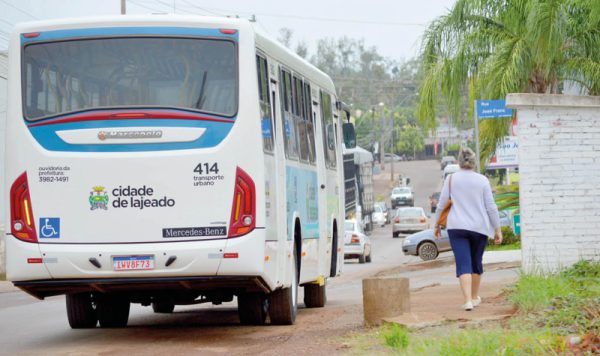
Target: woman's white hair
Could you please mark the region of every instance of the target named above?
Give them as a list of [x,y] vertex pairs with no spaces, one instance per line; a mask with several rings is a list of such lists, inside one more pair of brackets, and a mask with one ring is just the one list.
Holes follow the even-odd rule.
[[458,154],[458,163],[461,169],[475,169],[476,165],[476,156],[474,152],[469,148],[468,147],[464,147],[462,148],[461,148]]

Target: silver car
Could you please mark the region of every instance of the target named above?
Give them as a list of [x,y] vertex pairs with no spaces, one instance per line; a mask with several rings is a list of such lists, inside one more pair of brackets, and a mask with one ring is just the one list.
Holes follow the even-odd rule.
[[438,256],[440,252],[450,251],[451,249],[449,238],[446,230],[441,231],[441,237],[438,241],[435,238],[433,229],[429,229],[407,236],[403,242],[403,251],[405,255],[413,255],[418,256],[425,261],[434,260]]
[[404,208],[398,208],[395,215],[393,219],[393,237],[398,237],[401,232],[411,232],[424,230],[429,228],[429,220],[423,208],[419,207],[406,207]]
[[393,189],[390,198],[392,209],[394,209],[398,206],[404,205],[407,206],[414,206],[414,195],[411,187],[405,186],[401,187],[397,187]]
[[362,230],[359,223],[354,220],[345,220],[344,258],[347,259],[358,258],[359,263],[371,262],[371,244],[370,239]]

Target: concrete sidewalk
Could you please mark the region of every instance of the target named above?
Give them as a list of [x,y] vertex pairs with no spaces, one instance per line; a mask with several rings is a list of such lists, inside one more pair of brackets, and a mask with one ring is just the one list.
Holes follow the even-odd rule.
[[[410,303],[411,307],[410,312],[397,317],[387,318],[387,322],[397,323],[409,327],[417,328],[438,325],[448,321],[467,322],[474,322],[504,319],[513,315],[516,310],[514,306],[506,300],[505,291],[518,281],[521,262],[521,250],[511,251],[489,251],[484,254],[484,261],[485,270],[480,291],[482,303],[472,311],[466,311],[462,309],[463,300],[458,281],[454,273],[454,259],[451,253],[438,260],[427,262],[431,265],[427,268],[427,263],[414,264],[408,268],[416,268],[419,274],[428,274],[432,276],[428,285],[417,285],[411,281]],[[399,275],[407,275],[405,272]]]
[[508,262],[520,262],[522,259],[522,250],[509,250],[507,251],[486,251],[483,256],[483,264],[501,263]]

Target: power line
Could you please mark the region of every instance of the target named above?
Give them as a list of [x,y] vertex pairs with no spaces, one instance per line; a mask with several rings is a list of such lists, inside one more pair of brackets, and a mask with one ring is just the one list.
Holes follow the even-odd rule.
[[10,26],[12,26],[16,25],[5,20],[0,18],[0,22],[2,22],[8,24]]
[[377,25],[400,26],[426,26],[426,24],[414,23],[392,22],[388,22],[365,20],[335,18],[308,17],[303,16],[291,15],[284,15],[257,13],[256,15],[268,17],[288,18],[301,20],[323,22],[353,23],[358,24]]
[[223,14],[217,13],[210,10],[206,8],[201,7],[190,2],[186,0],[184,0],[182,1],[192,7],[196,8],[213,15],[220,16],[226,16]]
[[192,6],[215,15],[223,16],[223,13],[234,13],[243,14],[248,16],[254,14],[258,16],[286,18],[311,21],[336,22],[378,25],[401,26],[426,26],[426,24],[421,23],[399,22],[386,22],[371,20],[345,19],[343,18],[332,18],[316,17],[269,13],[259,13],[239,11],[234,11],[217,8],[200,7],[194,4],[192,4],[187,0],[181,0],[184,2]]
[[[146,8],[144,9],[150,10],[157,13],[164,13],[164,10],[161,10],[144,5],[137,2],[136,1],[128,0],[128,3],[131,3],[139,7]],[[3,0],[0,0],[1,1]]]
[[39,18],[29,13],[28,12],[21,9],[5,0],[0,0],[0,2],[2,2],[9,6],[26,15],[34,19],[38,20]]
[[184,5],[178,4],[176,8],[176,14],[191,14],[199,16],[206,16],[206,14],[191,10],[189,5]]
[[175,12],[175,8],[174,4],[173,6],[160,0],[156,0],[156,2],[169,8],[170,10],[173,9],[174,14]]

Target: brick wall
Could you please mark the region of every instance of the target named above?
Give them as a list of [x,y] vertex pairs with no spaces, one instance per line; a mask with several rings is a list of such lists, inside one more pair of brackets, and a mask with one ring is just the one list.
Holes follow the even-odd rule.
[[555,271],[583,259],[600,260],[600,97],[589,97],[560,95],[510,94],[507,98],[507,106],[518,110],[520,192],[523,268],[528,272],[542,272]]

